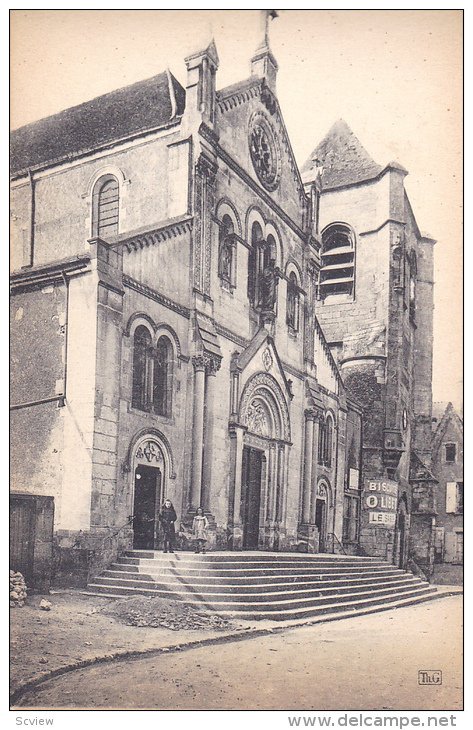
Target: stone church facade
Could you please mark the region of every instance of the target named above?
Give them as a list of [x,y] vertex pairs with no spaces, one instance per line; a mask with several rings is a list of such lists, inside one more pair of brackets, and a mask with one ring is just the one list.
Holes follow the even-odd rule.
[[[212,545],[217,548],[378,553],[405,565],[409,524],[419,547],[416,556],[428,556],[433,511],[425,472],[412,487],[412,447],[424,467],[429,457],[423,434],[430,422],[431,314],[431,240],[421,238],[403,192],[403,170],[391,167],[360,185],[330,188],[319,166],[313,175],[310,160],[303,180],[293,155],[276,94],[277,62],[264,42],[251,61],[251,77],[217,92],[218,55],[214,44],[187,58],[186,89],[168,72],[100,97],[12,133],[12,492],[19,505],[14,524],[25,531],[24,499],[47,497],[54,508],[53,535],[56,556],[84,555],[90,571],[98,571],[126,547],[153,548],[161,543],[156,515],[165,497],[175,504],[182,546],[198,505],[209,517]],[[389,505],[395,520],[373,529],[363,502],[366,479],[401,485]],[[21,565],[33,565],[38,540],[31,538],[16,546]],[[41,534],[40,518],[35,512],[36,534]],[[416,321],[411,313],[415,287]],[[373,204],[373,194],[386,209]]]

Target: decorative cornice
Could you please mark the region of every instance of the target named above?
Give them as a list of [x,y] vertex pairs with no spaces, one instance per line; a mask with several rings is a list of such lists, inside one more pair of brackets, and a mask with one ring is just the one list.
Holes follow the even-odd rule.
[[177,237],[191,231],[193,224],[193,216],[186,216],[170,220],[160,226],[145,230],[141,229],[134,232],[123,234],[110,240],[110,244],[114,247],[122,246],[126,248],[127,252],[139,250]]
[[263,83],[263,79],[251,79],[248,86],[245,88],[236,89],[230,90],[225,96],[225,90],[218,93],[217,100],[218,109],[222,114],[230,110],[261,95]]
[[128,288],[133,290],[157,302],[163,306],[179,314],[187,319],[190,319],[190,310],[189,308],[175,302],[166,296],[160,293],[148,286],[139,282],[127,275],[123,275],[123,285]]

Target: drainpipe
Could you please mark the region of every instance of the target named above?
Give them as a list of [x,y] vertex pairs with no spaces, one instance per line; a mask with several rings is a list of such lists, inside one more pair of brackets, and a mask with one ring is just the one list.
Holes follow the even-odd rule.
[[35,236],[35,185],[32,172],[30,168],[28,168],[28,177],[30,185],[30,220],[29,251],[29,260],[26,266],[33,266],[34,262]]
[[67,384],[68,344],[68,325],[69,303],[69,283],[70,281],[63,270],[62,276],[66,290],[65,313],[65,326],[64,353],[63,381],[63,394],[65,400],[67,393]]

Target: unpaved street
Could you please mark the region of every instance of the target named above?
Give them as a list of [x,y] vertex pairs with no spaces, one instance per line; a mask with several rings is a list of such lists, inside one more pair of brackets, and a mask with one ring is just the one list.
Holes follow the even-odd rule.
[[[53,679],[23,697],[18,705],[31,707],[203,709],[225,709],[382,710],[457,710],[462,708],[462,597],[455,596],[411,607],[308,627],[303,627],[264,637],[190,650],[152,658],[98,665]],[[418,686],[418,669],[443,670],[443,686]]]

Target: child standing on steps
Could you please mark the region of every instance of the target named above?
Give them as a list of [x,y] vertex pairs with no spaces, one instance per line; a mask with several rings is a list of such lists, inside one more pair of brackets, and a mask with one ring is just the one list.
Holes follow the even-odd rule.
[[208,520],[205,516],[201,507],[199,507],[193,520],[192,530],[196,543],[196,553],[206,553],[205,546],[208,538],[207,536]]

